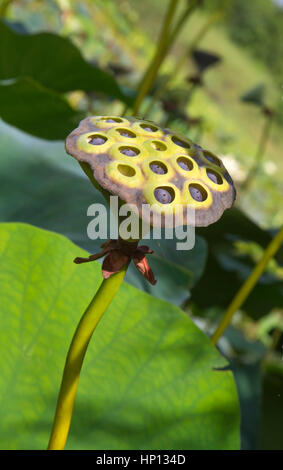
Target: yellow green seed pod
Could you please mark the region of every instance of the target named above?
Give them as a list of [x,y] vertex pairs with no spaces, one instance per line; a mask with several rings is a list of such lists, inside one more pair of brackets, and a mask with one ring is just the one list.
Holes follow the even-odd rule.
[[[166,214],[182,215],[184,225],[191,223],[186,218],[186,208],[193,209],[195,214],[194,225],[199,226],[206,226],[217,221],[221,216],[225,209],[230,208],[235,200],[236,192],[231,178],[220,159],[210,152],[193,143],[190,139],[184,137],[168,129],[164,129],[150,121],[130,117],[124,118],[116,116],[95,116],[84,119],[74,131],[66,138],[66,151],[82,164],[87,166],[98,186],[113,195],[117,195],[124,202],[135,206],[140,216],[146,218],[150,224],[154,224],[154,213],[161,215],[159,225],[164,225]],[[149,212],[142,210],[146,204],[154,208]]]

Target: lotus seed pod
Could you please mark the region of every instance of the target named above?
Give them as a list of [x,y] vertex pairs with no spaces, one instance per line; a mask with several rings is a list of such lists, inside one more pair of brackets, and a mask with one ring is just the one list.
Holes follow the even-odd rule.
[[66,151],[81,163],[87,165],[99,187],[113,195],[117,195],[125,203],[134,205],[139,215],[152,225],[165,226],[166,215],[173,214],[172,226],[180,215],[184,225],[191,225],[191,221],[187,219],[187,208],[194,210],[194,226],[206,226],[217,221],[225,210],[231,207],[235,199],[236,193],[232,180],[220,159],[212,153],[195,144],[190,140],[168,129],[164,129],[150,121],[130,117],[126,118],[109,116],[94,116],[84,119],[74,131],[66,138]]

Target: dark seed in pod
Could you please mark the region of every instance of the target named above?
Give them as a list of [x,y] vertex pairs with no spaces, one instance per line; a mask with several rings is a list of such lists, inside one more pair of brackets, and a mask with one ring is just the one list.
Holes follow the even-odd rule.
[[166,145],[159,141],[153,141],[152,143],[151,141],[151,145],[155,150],[160,151],[166,151],[167,149]]
[[208,177],[215,183],[217,183],[217,178],[215,174],[210,172],[207,172]]
[[205,200],[206,198],[205,193],[199,189],[195,186],[190,186],[189,189],[191,195],[193,199],[199,202],[201,202]]
[[193,169],[193,165],[192,165],[191,161],[185,158],[182,157],[178,159],[178,164],[180,167],[181,168],[186,171],[189,171]]
[[102,137],[98,136],[96,136],[92,138],[89,142],[90,144],[95,145],[101,145],[105,143],[106,141],[106,139]]
[[165,166],[161,164],[155,163],[151,163],[150,166],[151,169],[154,173],[159,174],[163,174],[167,173],[167,170]]
[[180,167],[185,170],[188,171],[189,169],[188,165],[185,163],[187,162],[181,161],[180,160],[179,165]]
[[169,191],[163,188],[158,188],[154,190],[154,195],[156,199],[156,200],[163,204],[168,204],[172,202],[172,196]]
[[135,137],[131,134],[125,131],[126,132],[121,132],[121,135],[127,137],[131,138]]
[[177,145],[184,148],[190,148],[190,146],[187,142],[179,140],[179,139],[173,136],[172,139],[173,142]]
[[138,153],[134,150],[130,148],[125,148],[121,150],[121,154],[122,153],[127,156],[136,156],[137,154]]
[[210,180],[217,184],[221,184],[222,183],[222,179],[221,178],[218,174],[208,170],[207,172],[207,176],[211,179]]
[[206,153],[204,153],[205,158],[214,164],[220,166],[221,164],[217,157],[214,157],[213,155]]
[[201,192],[196,188],[195,187],[191,187],[190,190],[190,192],[194,200],[195,199],[197,201],[201,201],[203,200]]

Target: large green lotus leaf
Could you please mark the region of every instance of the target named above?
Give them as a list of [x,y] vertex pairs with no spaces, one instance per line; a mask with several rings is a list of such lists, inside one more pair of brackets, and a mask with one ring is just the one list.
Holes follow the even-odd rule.
[[8,123],[28,133],[45,139],[56,140],[64,139],[67,134],[73,129],[78,121],[84,116],[73,109],[72,109],[66,100],[59,94],[43,86],[39,83],[32,79],[24,77],[15,80],[0,82],[0,100],[1,104],[0,113],[0,117]]
[[[62,233],[79,245],[92,253],[98,250],[103,240],[90,240],[87,236],[87,226],[91,219],[87,214],[88,207],[94,203],[105,204],[105,200],[98,191],[94,189],[75,160],[65,153],[63,142],[50,142],[34,138],[0,122],[0,184],[2,197],[0,201],[0,221],[12,221],[27,222],[40,227]],[[189,289],[197,280],[205,264],[206,256],[206,242],[197,236],[195,248],[190,251],[176,251],[176,240],[145,240],[144,243],[155,249],[155,254],[148,257],[159,283],[153,287],[141,276],[134,266],[130,269],[127,280],[139,288],[148,292],[157,297],[180,306],[189,296]]]
[[79,50],[67,39],[52,33],[20,34],[4,23],[0,21],[0,80],[4,80],[13,78],[28,77],[32,78],[44,86],[58,92],[66,92],[74,90],[80,90],[104,93],[108,96],[127,102],[129,105],[129,99],[121,90],[114,77],[108,73],[89,63],[83,58]]
[[[67,448],[72,449],[239,449],[239,408],[235,385],[230,371],[223,369],[227,362],[182,310],[123,283],[119,292],[99,324],[90,343],[83,368]],[[24,224],[9,223],[0,225],[0,344],[1,442],[1,449],[38,449],[45,448],[50,430],[65,356],[75,327],[101,280],[100,268],[97,263],[78,266],[71,263],[75,255],[83,255],[84,251],[62,236]]]
[[241,421],[241,450],[256,450],[259,446],[260,412],[261,386],[261,363],[244,364],[236,360],[231,364],[237,386],[240,403],[242,420]]

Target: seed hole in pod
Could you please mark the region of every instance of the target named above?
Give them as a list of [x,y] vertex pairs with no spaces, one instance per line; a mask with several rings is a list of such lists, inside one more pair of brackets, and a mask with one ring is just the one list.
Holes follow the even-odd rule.
[[145,131],[150,132],[155,132],[159,129],[158,128],[152,125],[148,124],[142,124],[140,125]]
[[121,174],[125,176],[130,177],[134,176],[136,174],[136,170],[130,166],[129,165],[125,165],[119,164],[118,166],[118,170]]
[[175,136],[173,136],[172,139],[173,142],[177,145],[184,148],[188,148],[189,149],[191,147],[189,143],[182,140]]
[[193,183],[194,184],[190,184],[189,189],[191,195],[193,199],[199,202],[202,202],[206,200],[208,196],[207,191],[201,185]]
[[211,162],[216,165],[221,166],[221,162],[216,156],[209,152],[205,151],[204,154],[205,158]]
[[160,175],[165,174],[169,171],[168,170],[165,164],[164,164],[161,162],[155,161],[150,163],[150,167],[153,172]]
[[133,132],[127,129],[119,128],[121,129],[117,129],[117,132],[122,136],[130,138],[135,138],[136,136],[137,135]]
[[103,145],[106,141],[107,140],[106,137],[96,134],[88,137],[88,143],[94,145]]
[[108,118],[104,118],[104,120],[108,123],[120,123],[124,121],[120,118],[116,118],[110,117]]
[[140,152],[137,148],[131,147],[120,147],[120,149],[119,149],[121,153],[127,156],[133,157],[138,155]]
[[155,150],[160,151],[165,151],[167,150],[167,146],[161,141],[153,141],[152,140],[151,145]]
[[223,179],[222,178],[218,173],[211,169],[206,169],[206,172],[209,179],[215,183],[220,185],[221,184],[223,183]]
[[175,193],[173,188],[169,187],[159,187],[154,190],[154,195],[157,201],[163,204],[169,204],[173,201],[175,197]]
[[179,157],[177,160],[179,167],[186,171],[191,171],[193,168],[193,164],[191,160],[185,157]]

